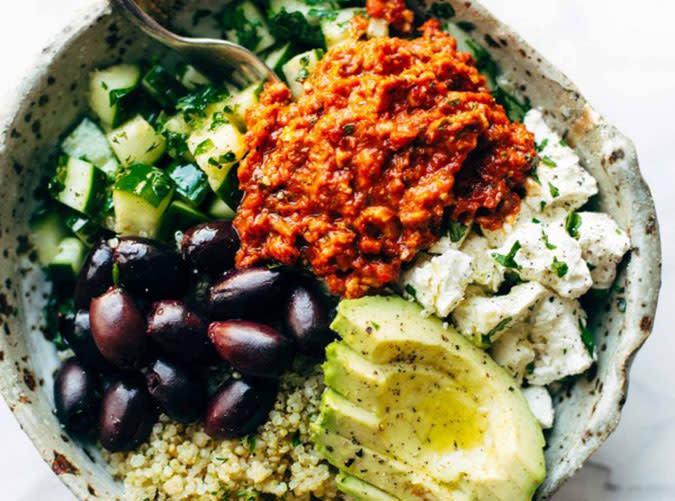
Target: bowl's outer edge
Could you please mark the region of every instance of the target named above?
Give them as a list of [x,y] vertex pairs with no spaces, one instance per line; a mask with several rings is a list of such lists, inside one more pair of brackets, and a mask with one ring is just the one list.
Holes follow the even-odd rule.
[[[609,146],[608,156],[620,150],[621,156],[611,161],[611,176],[628,191],[622,195],[629,206],[627,220],[629,224],[633,250],[627,273],[629,280],[634,279],[627,302],[629,306],[625,316],[622,342],[611,364],[612,382],[618,390],[603,392],[587,425],[587,436],[572,447],[551,472],[537,494],[541,498],[548,497],[579,468],[617,426],[622,406],[625,402],[628,383],[628,374],[634,355],[650,334],[657,303],[660,280],[661,251],[655,207],[648,188],[640,172],[634,147],[628,139],[593,111],[569,79],[541,56],[507,26],[499,21],[476,1],[468,2],[452,2],[458,14],[476,21],[482,32],[498,33],[510,43],[509,54],[516,51],[526,53],[522,65],[543,78],[540,89],[541,93],[558,92],[556,107],[550,108],[564,110],[557,116],[549,116],[550,121],[574,125],[565,130],[580,148],[587,147],[600,153]],[[22,84],[16,87],[11,104],[0,121],[3,131],[16,121],[23,99],[40,88],[55,57],[67,50],[74,39],[89,28],[95,19],[110,12],[107,0],[92,0],[40,55],[34,66],[36,71],[24,79]],[[55,436],[44,432],[44,423],[39,422],[31,411],[31,407],[23,405],[20,375],[12,364],[0,364],[0,391],[24,430],[34,443],[44,459],[54,470],[57,466],[52,445]],[[88,478],[104,490],[93,496],[83,476],[62,471],[59,478],[81,499],[112,499],[118,495],[112,491],[107,494],[103,482]],[[0,141],[0,159],[7,150],[7,134]],[[643,308],[632,310],[633,304],[645,304]],[[2,337],[0,346],[4,348],[8,342]]]

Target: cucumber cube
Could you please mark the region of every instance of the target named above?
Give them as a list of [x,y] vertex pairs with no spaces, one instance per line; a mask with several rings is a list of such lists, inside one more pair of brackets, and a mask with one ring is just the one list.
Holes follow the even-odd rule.
[[128,166],[136,163],[153,164],[161,158],[166,148],[166,140],[163,135],[155,130],[141,115],[137,115],[136,117],[110,132],[107,137],[112,148],[123,166]]
[[188,203],[194,206],[199,206],[204,200],[210,191],[208,179],[205,173],[194,164],[190,163],[183,164],[175,162],[168,167],[166,171],[176,185],[176,192],[179,197]]
[[113,199],[115,219],[115,231],[123,235],[132,235],[153,238],[157,235],[162,216],[170,204],[174,191],[174,186],[170,177],[162,170],[143,164],[134,164],[118,177],[113,188]]
[[293,96],[297,99],[303,91],[303,83],[309,76],[311,72],[323,55],[323,51],[319,49],[314,49],[309,51],[299,54],[291,59],[283,66],[282,70]]
[[55,176],[50,183],[50,190],[54,199],[83,214],[95,216],[102,204],[106,185],[106,174],[89,162],[72,157],[65,157],[58,165]]
[[218,197],[214,197],[209,204],[207,211],[208,215],[215,219],[224,220],[231,220],[235,217],[235,212],[225,201]]
[[182,232],[198,224],[211,220],[206,214],[181,201],[175,200],[170,204],[163,217],[159,232],[161,239],[167,241],[171,241],[176,232]]
[[119,166],[118,162],[102,130],[93,122],[89,119],[85,117],[80,123],[62,142],[61,148],[68,156],[87,161],[104,171],[109,177],[113,178]]
[[[351,28],[351,19],[357,15],[366,15],[363,8],[349,8],[337,11],[336,15],[326,18],[321,21],[321,28],[324,38],[325,45],[327,49],[355,40],[354,39]],[[388,36],[388,24],[385,20],[370,18],[366,33],[369,38],[381,36]]]
[[257,83],[252,85],[251,85],[240,91],[233,94],[229,100],[229,105],[232,110],[234,119],[237,125],[242,131],[246,131],[245,116],[247,111],[259,102],[259,96],[263,88],[263,83]]
[[92,72],[90,79],[89,103],[91,108],[104,124],[115,127],[119,123],[120,109],[123,99],[130,94],[139,84],[141,77],[141,72],[139,66],[130,64],[121,64],[97,71]]
[[222,22],[226,38],[231,41],[244,46],[253,52],[259,53],[275,44],[275,38],[271,35],[270,30],[264,15],[252,1],[245,0],[231,8],[227,8],[222,17]]
[[60,243],[56,253],[49,263],[48,267],[51,278],[56,282],[71,282],[75,280],[81,268],[87,253],[87,249],[83,242],[77,238],[73,237],[66,237]]
[[30,227],[31,231],[30,240],[36,251],[39,263],[45,268],[59,251],[59,245],[63,239],[67,236],[68,230],[64,225],[59,212],[51,209],[33,218],[30,223]]
[[289,42],[278,47],[272,48],[270,52],[267,53],[264,60],[265,64],[276,73],[281,74],[283,64],[284,64],[293,56],[293,49],[292,44]]
[[187,140],[188,148],[195,158],[198,166],[204,171],[208,178],[211,187],[215,192],[220,189],[231,168],[242,159],[247,150],[243,135],[236,126],[228,122],[214,127],[208,124],[190,135]]
[[174,109],[179,99],[187,93],[187,89],[178,81],[174,75],[161,65],[155,64],[144,76],[142,80],[142,85],[149,95],[155,99],[160,106],[170,109]]
[[91,247],[96,243],[102,232],[101,227],[91,219],[78,213],[73,211],[65,217],[64,221],[66,226],[87,246]]
[[188,90],[192,91],[201,86],[211,85],[211,80],[206,76],[197,70],[193,65],[186,64],[179,67],[178,72],[180,81]]

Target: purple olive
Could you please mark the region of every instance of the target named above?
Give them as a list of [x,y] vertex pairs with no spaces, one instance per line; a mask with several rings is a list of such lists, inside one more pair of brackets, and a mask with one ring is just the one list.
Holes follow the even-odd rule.
[[186,368],[182,367],[167,360],[157,359],[149,368],[145,376],[148,391],[163,411],[174,420],[182,422],[191,422],[201,417],[206,406],[206,390],[198,376]]
[[269,316],[281,302],[283,275],[278,271],[270,270],[266,268],[251,268],[249,269],[233,270],[227,273],[210,288],[208,301],[210,314],[215,319],[224,320],[238,318],[260,319],[254,317]]
[[98,393],[99,385],[96,376],[75,359],[71,358],[63,363],[54,380],[54,397],[57,417],[67,431],[77,436],[87,436],[94,429],[99,410],[100,397]]
[[90,317],[91,329],[95,343],[104,358],[118,367],[124,369],[137,369],[142,365],[147,349],[147,341],[145,320],[141,312],[130,295],[115,285],[109,289],[106,293],[92,300],[90,308]]
[[113,452],[132,450],[147,439],[157,419],[157,412],[156,407],[142,380],[138,379],[129,379],[114,383],[107,389],[103,398],[99,420],[99,438],[103,446]]
[[91,299],[104,293],[113,283],[112,273],[113,257],[113,250],[105,240],[101,240],[89,253],[81,269],[76,283],[74,296],[75,300],[75,307],[88,310]]
[[277,388],[271,387],[255,387],[243,380],[237,380],[231,379],[213,396],[208,406],[204,424],[205,432],[212,437],[218,439],[235,438],[244,436],[254,431],[266,418],[274,403]]
[[169,248],[152,240],[138,237],[125,237],[120,239],[118,244],[113,254],[113,261],[119,273],[119,282],[125,289],[151,299],[176,298],[182,295],[187,284],[186,277],[180,257]]
[[326,298],[320,291],[317,285],[304,280],[295,284],[290,290],[285,302],[284,315],[284,324],[285,332],[293,338],[299,350],[309,355],[322,355],[326,346],[336,337],[330,328],[330,309]]
[[99,370],[108,368],[108,363],[102,355],[95,342],[91,330],[90,319],[88,309],[81,309],[76,312],[72,318],[66,320],[62,329],[63,336],[81,363],[89,367]]
[[235,255],[239,247],[239,237],[231,222],[227,221],[212,221],[195,226],[184,233],[182,241],[182,255],[184,260],[197,270],[211,273],[222,272],[233,267]]
[[199,362],[208,362],[217,360],[217,355],[207,335],[208,324],[201,316],[191,310],[182,302],[178,300],[163,300],[153,304],[149,313],[147,323],[147,333],[162,350],[174,358],[188,363]]
[[278,377],[290,363],[293,351],[290,342],[277,331],[269,326],[246,321],[221,321],[210,324],[208,333],[211,341],[222,358],[228,361],[235,369],[248,376],[265,377]]

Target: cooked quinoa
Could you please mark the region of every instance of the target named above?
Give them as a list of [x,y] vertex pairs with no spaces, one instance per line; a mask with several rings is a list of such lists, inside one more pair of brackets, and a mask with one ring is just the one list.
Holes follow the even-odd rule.
[[303,372],[294,371],[281,378],[279,395],[267,421],[253,434],[242,439],[226,440],[215,440],[205,434],[201,424],[186,425],[174,422],[164,415],[155,426],[148,441],[132,452],[109,454],[108,459],[114,476],[124,482],[126,498],[130,500],[255,500],[272,497],[290,501],[311,500],[312,496],[324,500],[343,499],[336,486],[333,472],[318,452],[310,439],[309,423],[317,415],[324,386],[319,365]]

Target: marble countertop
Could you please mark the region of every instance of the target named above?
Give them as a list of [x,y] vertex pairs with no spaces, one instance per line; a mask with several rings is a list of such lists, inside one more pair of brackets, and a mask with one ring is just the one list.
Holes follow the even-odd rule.
[[[483,0],[484,4],[516,29],[575,82],[598,111],[635,141],[644,175],[653,191],[660,217],[664,259],[663,272],[664,284],[653,334],[637,357],[633,366],[629,396],[619,428],[581,471],[554,497],[555,501],[616,501],[639,500],[658,501],[675,499],[675,340],[666,326],[675,324],[675,309],[668,308],[675,300],[675,229],[668,224],[666,217],[675,213],[673,154],[670,149],[674,142],[671,113],[675,110],[675,53],[672,49],[672,20],[675,13],[675,4],[661,0],[643,0],[639,3],[622,0]],[[76,7],[86,6],[88,0],[0,0],[0,51],[4,68],[0,76],[0,97],[25,73],[35,55],[73,14]],[[3,431],[0,471],[1,499],[9,501],[74,501],[73,497],[41,460],[3,402],[0,406],[0,427]]]

